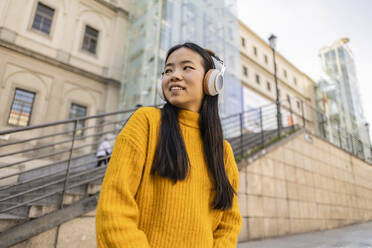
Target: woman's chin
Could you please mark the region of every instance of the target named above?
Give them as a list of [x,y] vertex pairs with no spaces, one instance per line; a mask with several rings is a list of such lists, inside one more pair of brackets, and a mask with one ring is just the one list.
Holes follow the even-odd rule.
[[171,104],[177,106],[177,105],[181,105],[185,102],[182,100],[182,97],[176,96],[172,96],[168,98],[167,98]]

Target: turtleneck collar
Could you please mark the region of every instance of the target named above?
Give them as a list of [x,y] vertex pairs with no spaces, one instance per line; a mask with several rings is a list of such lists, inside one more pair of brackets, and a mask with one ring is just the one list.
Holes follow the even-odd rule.
[[180,123],[187,126],[195,128],[199,128],[199,119],[200,115],[198,112],[194,112],[189,110],[183,109],[179,109],[179,113],[178,114]]

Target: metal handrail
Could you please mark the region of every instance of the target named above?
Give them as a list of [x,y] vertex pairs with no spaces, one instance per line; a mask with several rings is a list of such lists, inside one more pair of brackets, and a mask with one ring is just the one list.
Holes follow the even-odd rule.
[[[37,157],[20,161],[9,164],[8,164],[1,166],[0,164],[0,169],[10,167],[14,165],[18,165],[24,163],[32,161],[49,157],[57,155],[71,151],[70,150],[70,148],[56,152],[45,155],[41,155]],[[89,146],[90,146],[93,144],[97,144],[100,142],[92,142],[94,143],[83,145],[82,145],[75,147],[75,151],[76,150]],[[70,141],[71,143],[71,140]]]
[[65,132],[61,132],[54,134],[53,134],[42,136],[35,137],[23,140],[16,141],[9,143],[4,144],[0,144],[0,147],[15,145],[25,143],[27,142],[41,139],[46,138],[54,137],[68,133],[70,133],[73,131],[63,131]]
[[[20,207],[28,205],[30,203],[44,199],[50,196],[52,196],[63,191],[63,189],[60,189],[56,190],[46,194],[27,201],[6,209],[2,210],[0,210],[0,214],[3,213],[16,209]],[[92,181],[103,178],[104,176],[104,172],[103,174],[92,178],[81,182],[79,183],[74,184],[67,189],[69,189],[82,185],[86,184]]]
[[[45,178],[52,176],[55,176],[59,174],[67,169],[63,168],[61,169],[48,174],[43,175],[38,177],[23,181],[17,183],[4,186],[0,187],[0,192],[12,187],[19,186],[28,183],[32,182]],[[89,165],[97,162],[97,159],[95,159],[84,163],[78,164],[73,167],[73,169],[76,169],[85,165]],[[110,157],[110,155],[109,155],[102,157],[102,159],[106,159]],[[30,169],[29,171],[23,172],[21,173],[26,173],[31,171]],[[32,169],[35,170],[40,169],[40,167],[38,168]],[[1,177],[0,179],[2,179]]]
[[[7,175],[7,176],[0,177],[0,180],[10,177],[14,176],[19,175],[30,172],[42,169],[45,169],[49,167],[54,166],[58,164],[63,163],[68,161],[68,159],[64,159],[66,160],[60,160],[57,162],[46,164],[46,165],[31,169],[26,171],[22,171]],[[82,158],[93,154],[96,152],[92,152],[87,154],[77,156],[73,158],[76,159]]]
[[1,131],[0,130],[0,135],[5,135],[11,133],[17,132],[26,131],[34,129],[48,127],[53,126],[70,123],[77,122],[85,121],[85,120],[103,117],[120,114],[124,114],[132,112],[133,112],[138,109],[136,108],[128,110],[118,111],[107,113],[93,115],[65,120],[60,121],[50,122],[45,124],[41,124],[30,126],[12,129]]
[[[0,199],[0,202],[7,201],[5,200],[13,199],[26,194],[29,193],[54,185],[65,181],[65,177],[61,179],[57,180],[50,183],[45,184],[19,193],[13,194],[4,198]],[[80,172],[81,173],[77,173],[71,176],[70,175],[70,179],[73,178],[74,178],[91,173],[97,170],[103,169],[105,167],[100,167],[96,168]]]

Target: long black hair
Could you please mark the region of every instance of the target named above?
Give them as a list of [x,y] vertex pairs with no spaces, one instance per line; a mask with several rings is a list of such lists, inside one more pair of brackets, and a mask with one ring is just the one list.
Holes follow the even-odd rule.
[[[214,186],[215,196],[212,205],[214,209],[225,210],[231,208],[233,197],[236,193],[230,183],[225,168],[224,160],[223,133],[218,110],[218,95],[214,96],[204,95],[202,102],[200,112],[199,124],[203,143],[205,161],[207,161],[208,169],[214,179]],[[151,171],[152,174],[157,174],[162,177],[171,179],[176,182],[185,179],[189,168],[189,159],[178,121],[178,115],[179,109],[168,102],[162,108],[160,134]],[[203,66],[206,72],[211,69],[216,69],[212,57],[214,53],[201,47],[196,44],[190,42],[177,45],[168,50],[165,62],[166,63],[170,55],[175,51],[181,48],[187,48],[199,54],[203,60]]]

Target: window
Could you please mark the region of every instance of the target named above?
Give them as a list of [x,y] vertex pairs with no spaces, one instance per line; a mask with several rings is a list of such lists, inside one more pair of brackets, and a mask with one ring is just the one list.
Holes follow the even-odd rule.
[[267,55],[264,55],[264,60],[267,65],[268,63],[268,59]]
[[54,9],[51,8],[39,2],[37,6],[36,12],[34,18],[32,26],[32,28],[40,31],[44,33],[49,35],[51,28],[53,18],[54,14]]
[[300,109],[300,102],[298,101],[296,101],[297,105],[297,108]]
[[83,49],[93,54],[96,54],[96,50],[98,41],[98,37],[99,31],[87,25],[86,26],[84,36],[82,49]]
[[253,46],[254,55],[257,56],[257,47]]
[[20,89],[16,89],[15,92],[8,120],[8,124],[10,125],[21,126],[28,126],[30,122],[32,109],[35,96],[35,93]]
[[287,72],[284,68],[283,73],[285,78],[287,78]]
[[260,78],[258,74],[256,74],[256,83],[259,84],[260,84]]
[[271,85],[269,81],[266,82],[268,91],[271,91]]
[[241,41],[242,47],[245,47],[245,40],[242,36],[241,38]]
[[243,67],[243,74],[246,76],[248,76],[248,68],[244,66]]
[[[85,106],[80,105],[72,103],[71,106],[69,114],[69,119],[73,119],[82,117],[86,116],[87,112],[87,107]],[[77,123],[77,130],[76,135],[81,136],[83,135],[85,126],[85,120],[82,120]],[[72,129],[70,126],[70,130]]]
[[297,80],[295,76],[293,79],[295,85],[297,86]]
[[290,97],[287,93],[286,98],[287,96],[287,102],[290,103],[291,99],[290,101]]

